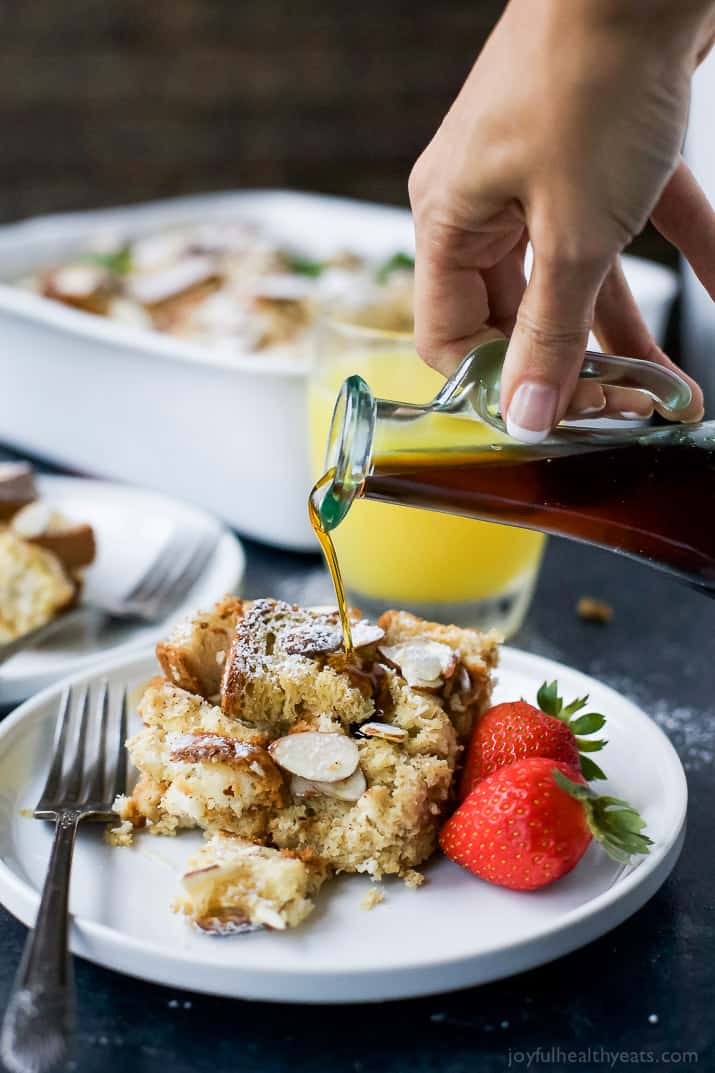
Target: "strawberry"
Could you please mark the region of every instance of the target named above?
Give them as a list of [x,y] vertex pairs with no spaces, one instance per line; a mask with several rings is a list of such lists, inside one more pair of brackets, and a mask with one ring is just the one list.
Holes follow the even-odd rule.
[[440,836],[440,845],[446,856],[483,879],[516,890],[533,890],[547,885],[570,871],[578,862],[595,836],[614,859],[625,863],[634,853],[647,853],[652,840],[640,833],[644,825],[639,815],[625,802],[609,796],[598,796],[587,784],[583,776],[567,763],[531,756],[500,768],[480,781],[443,827]]
[[565,707],[555,682],[544,683],[537,694],[538,709],[524,700],[503,703],[493,707],[483,715],[473,733],[468,746],[459,791],[459,800],[464,800],[478,782],[501,767],[528,756],[539,756],[566,763],[589,779],[602,779],[606,776],[590,757],[581,754],[600,750],[607,743],[602,740],[587,740],[576,735],[590,735],[604,726],[605,718],[597,713],[587,713],[576,716],[586,705],[588,697],[578,698]]

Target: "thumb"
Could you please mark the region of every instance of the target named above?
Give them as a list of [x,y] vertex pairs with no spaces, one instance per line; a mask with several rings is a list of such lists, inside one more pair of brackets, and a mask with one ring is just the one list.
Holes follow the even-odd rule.
[[[509,435],[523,442],[538,443],[545,439],[567,410],[577,382],[594,316],[596,298],[608,267],[608,262],[579,262],[540,258],[535,254],[534,269],[521,303],[503,367],[501,387],[501,404]],[[586,413],[592,401],[594,411],[602,408],[602,388],[597,384],[581,386],[578,402]]]

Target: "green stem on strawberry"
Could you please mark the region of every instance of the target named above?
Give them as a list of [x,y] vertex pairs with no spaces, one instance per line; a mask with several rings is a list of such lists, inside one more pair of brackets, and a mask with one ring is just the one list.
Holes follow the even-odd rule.
[[583,736],[595,733],[605,725],[605,717],[599,713],[593,712],[577,715],[588,703],[588,695],[574,700],[566,706],[558,692],[557,680],[550,683],[544,682],[537,693],[537,703],[539,708],[547,714],[559,719],[568,726],[576,737],[579,752],[582,773],[587,780],[606,779],[605,773],[592,758],[583,754],[599,751],[608,743],[605,739],[586,740]]
[[601,843],[610,857],[621,863],[628,863],[633,854],[649,854],[649,847],[654,843],[648,836],[642,833],[645,823],[636,810],[623,800],[606,795],[598,795],[592,788],[573,781],[556,768],[553,771],[554,782],[563,790],[583,805],[588,826],[594,838]]

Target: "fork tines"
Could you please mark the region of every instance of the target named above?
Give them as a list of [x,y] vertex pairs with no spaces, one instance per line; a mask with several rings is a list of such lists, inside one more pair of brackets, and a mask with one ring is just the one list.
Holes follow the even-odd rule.
[[105,678],[95,690],[86,685],[64,690],[60,701],[50,768],[43,792],[34,812],[36,818],[53,818],[62,810],[76,810],[86,816],[94,815],[98,818],[105,814],[110,818],[112,803],[117,794],[124,791],[126,779],[126,752],[124,746],[127,727],[127,688],[111,686]]
[[175,534],[122,601],[126,608],[147,619],[157,618],[186,597],[206,568],[216,549],[220,536],[220,530],[213,526],[189,537],[183,532]]

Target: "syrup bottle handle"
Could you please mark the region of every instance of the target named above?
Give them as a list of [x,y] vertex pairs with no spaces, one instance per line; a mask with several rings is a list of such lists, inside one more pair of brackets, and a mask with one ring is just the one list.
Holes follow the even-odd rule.
[[607,385],[634,388],[643,392],[651,398],[661,414],[670,420],[678,421],[692,402],[692,391],[686,380],[674,370],[653,362],[586,351],[579,379],[586,379]]
[[[627,387],[641,391],[652,399],[659,413],[671,421],[679,421],[690,404],[692,397],[690,386],[682,376],[667,367],[648,361],[586,351],[579,378],[611,386]],[[479,417],[502,432],[506,431],[501,415],[499,401],[501,372],[508,340],[497,339],[483,344],[471,350],[434,401],[442,410],[454,410],[467,392]],[[599,421],[599,429],[606,432],[608,417]],[[581,430],[587,430],[588,426],[580,425]]]

